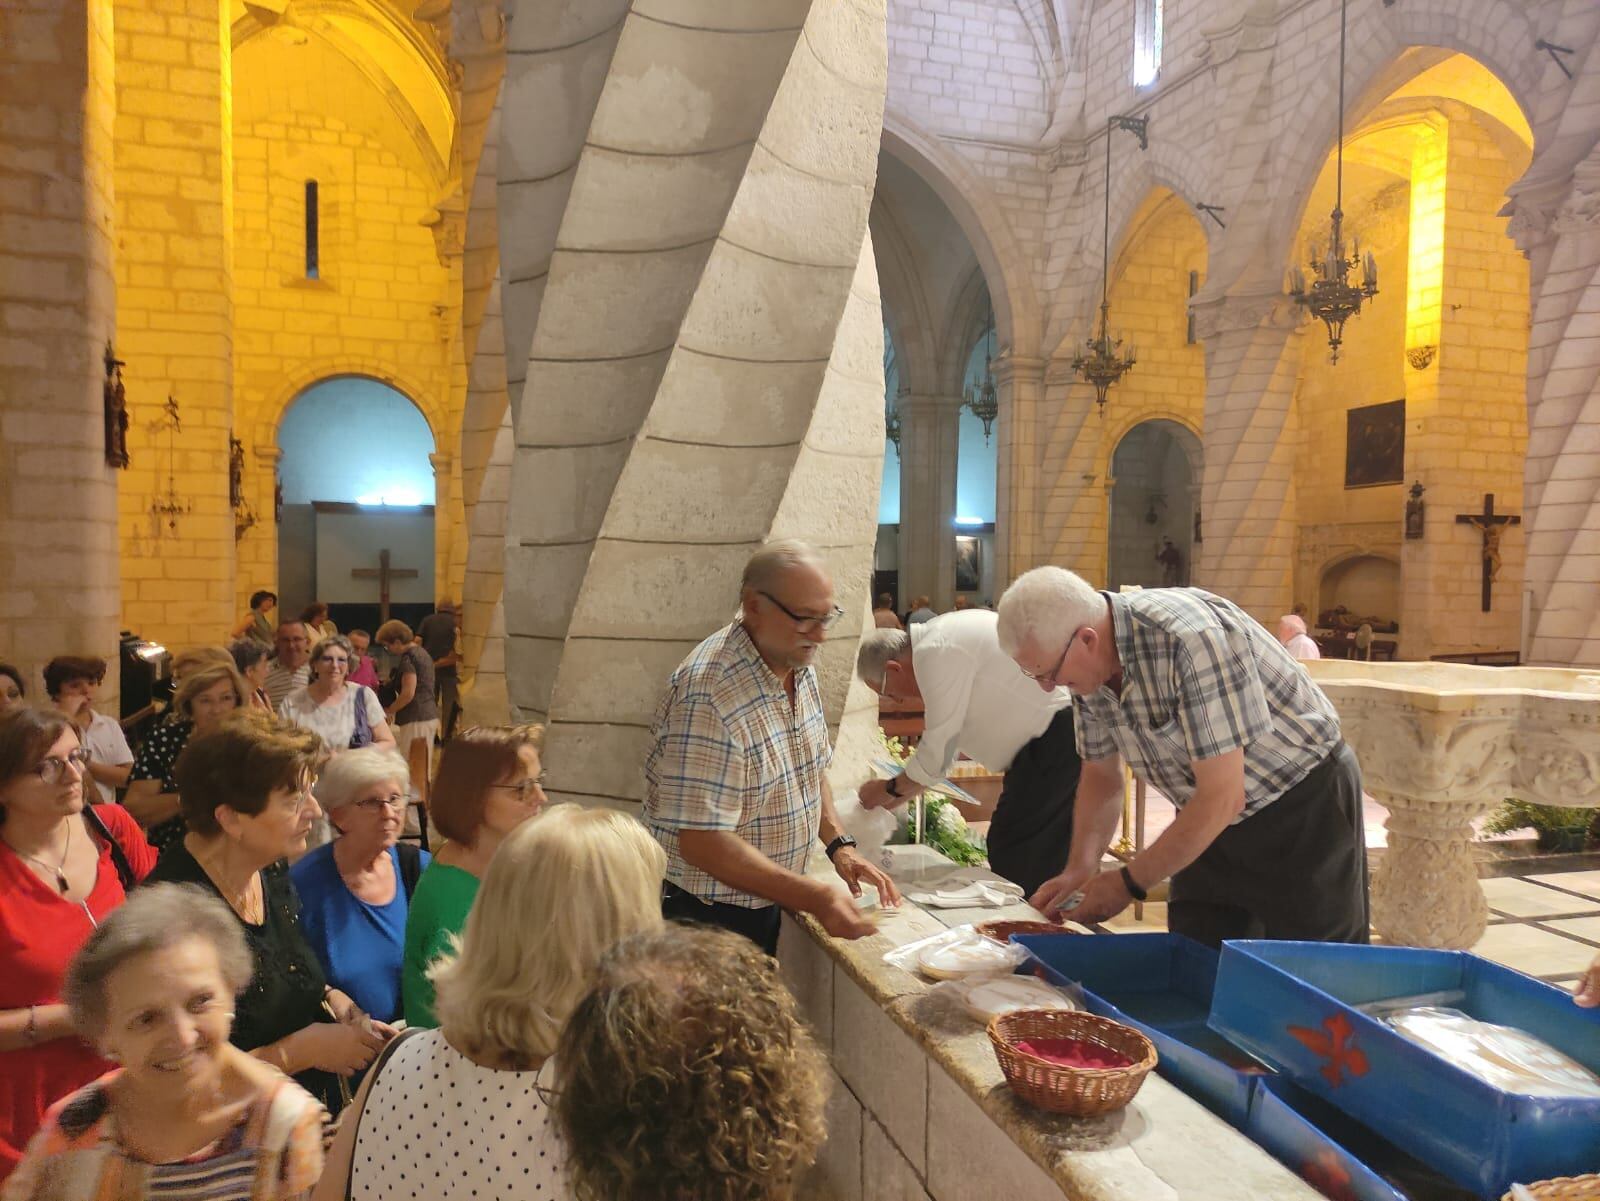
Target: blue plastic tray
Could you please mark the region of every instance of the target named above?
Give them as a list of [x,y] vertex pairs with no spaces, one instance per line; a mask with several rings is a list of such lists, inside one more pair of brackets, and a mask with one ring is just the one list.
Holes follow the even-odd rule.
[[1026,948],[1046,978],[1055,984],[1081,984],[1089,1011],[1138,1028],[1155,1043],[1159,1056],[1158,1072],[1234,1126],[1243,1129],[1249,1112],[1253,1080],[1267,1070],[1207,1027],[1218,963],[1218,953],[1176,934],[1085,935],[1015,935],[1011,940]]
[[1498,1089],[1419,1046],[1354,1008],[1369,1001],[1463,989],[1466,999],[1456,1007],[1480,1019],[1517,1027],[1542,1039],[1593,1070],[1600,1070],[1600,1010],[1580,1010],[1566,992],[1467,953],[1339,944],[1243,941],[1224,946],[1213,995],[1210,1025],[1217,1032],[1462,1186],[1487,1197],[1500,1197],[1511,1184],[1600,1170],[1600,1099],[1531,1097]]

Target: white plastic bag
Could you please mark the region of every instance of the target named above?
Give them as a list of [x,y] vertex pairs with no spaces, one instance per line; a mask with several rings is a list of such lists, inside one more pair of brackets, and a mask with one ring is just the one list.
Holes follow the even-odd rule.
[[1385,1021],[1405,1037],[1500,1089],[1524,1095],[1572,1097],[1600,1097],[1600,1077],[1541,1039],[1519,1029],[1478,1020],[1459,1010],[1432,1006],[1422,1006],[1389,1015]]

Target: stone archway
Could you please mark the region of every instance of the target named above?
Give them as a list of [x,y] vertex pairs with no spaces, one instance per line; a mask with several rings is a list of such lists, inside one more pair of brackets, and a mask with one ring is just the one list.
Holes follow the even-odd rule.
[[[1195,433],[1177,421],[1161,418],[1138,422],[1120,439],[1112,456],[1107,544],[1107,587],[1186,585],[1192,580],[1196,507],[1202,475],[1201,443]],[[1168,539],[1178,558],[1173,563],[1165,547]]]

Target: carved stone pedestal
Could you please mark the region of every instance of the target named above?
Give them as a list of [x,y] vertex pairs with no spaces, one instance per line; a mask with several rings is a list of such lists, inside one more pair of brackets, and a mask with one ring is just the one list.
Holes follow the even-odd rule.
[[1390,795],[1386,802],[1390,810],[1387,851],[1372,881],[1371,899],[1375,925],[1386,941],[1393,944],[1464,949],[1475,945],[1487,927],[1488,907],[1478,880],[1471,845],[1471,818],[1458,809],[1420,805],[1410,808],[1411,799]]

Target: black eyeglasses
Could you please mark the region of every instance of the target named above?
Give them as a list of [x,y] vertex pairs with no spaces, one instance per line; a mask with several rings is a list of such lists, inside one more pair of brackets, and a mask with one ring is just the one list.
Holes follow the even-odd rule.
[[356,807],[370,813],[377,813],[383,810],[390,809],[400,812],[404,812],[410,799],[405,795],[397,792],[381,797],[367,797],[353,803]]
[[791,610],[775,597],[766,591],[758,590],[758,594],[767,599],[795,623],[798,628],[810,626],[819,628],[824,631],[831,629],[838,619],[843,616],[843,609],[836,605],[832,607],[829,613],[820,616],[799,614]]
[[532,802],[536,791],[542,789],[547,775],[541,771],[539,776],[526,778],[516,783],[495,784],[491,787],[518,792],[518,801],[523,804],[528,804]]
[[80,747],[70,752],[64,757],[52,757],[41,760],[33,770],[45,785],[57,785],[65,774],[69,763],[77,768],[80,776],[84,773],[91,758],[89,751]]
[[1021,669],[1023,674],[1028,678],[1037,682],[1049,682],[1053,687],[1059,684],[1058,675],[1073,644],[1077,639],[1078,631],[1074,631],[1054,666],[1049,672],[1036,674],[1025,669]]

